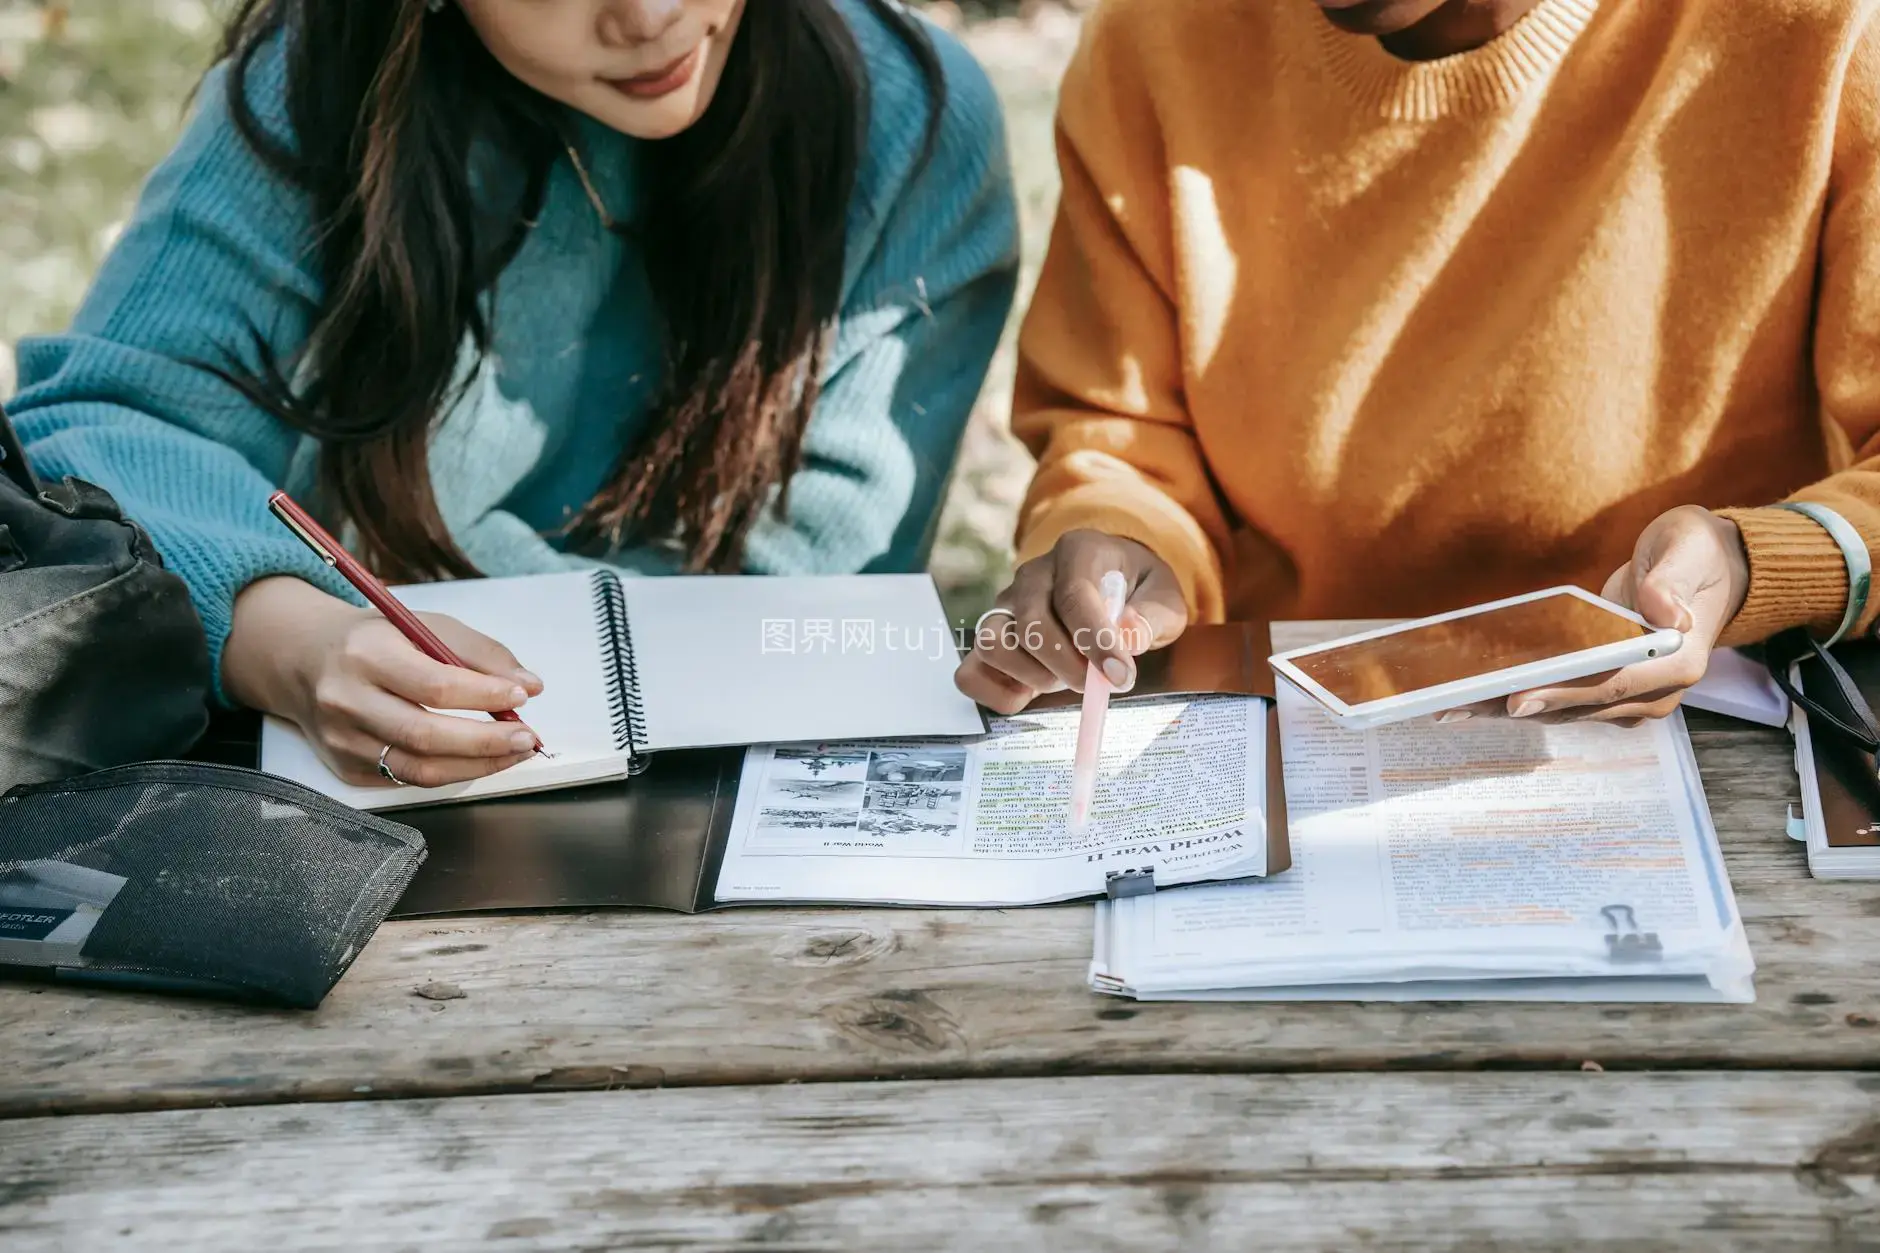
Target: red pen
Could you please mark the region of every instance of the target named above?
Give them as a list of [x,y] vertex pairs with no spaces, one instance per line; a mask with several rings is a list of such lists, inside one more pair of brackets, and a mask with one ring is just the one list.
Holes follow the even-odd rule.
[[[413,613],[395,598],[388,588],[339,544],[330,534],[283,491],[277,491],[269,497],[268,507],[271,513],[308,546],[321,561],[333,568],[414,645],[436,662],[461,668],[474,669],[457,656]],[[491,714],[496,720],[527,726],[517,712],[510,710]],[[548,756],[538,737],[536,750],[539,755]]]

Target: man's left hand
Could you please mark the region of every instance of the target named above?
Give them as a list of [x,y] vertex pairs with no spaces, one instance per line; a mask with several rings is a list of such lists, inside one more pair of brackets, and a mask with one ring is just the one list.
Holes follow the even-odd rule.
[[1685,692],[1705,675],[1711,650],[1745,601],[1749,575],[1747,558],[1737,525],[1698,506],[1680,506],[1661,515],[1646,528],[1636,543],[1633,560],[1610,576],[1601,595],[1634,610],[1655,628],[1677,629],[1684,637],[1678,652],[1577,681],[1521,692],[1507,699],[1509,716],[1554,721],[1582,720],[1634,725],[1645,719],[1664,717],[1677,708]]

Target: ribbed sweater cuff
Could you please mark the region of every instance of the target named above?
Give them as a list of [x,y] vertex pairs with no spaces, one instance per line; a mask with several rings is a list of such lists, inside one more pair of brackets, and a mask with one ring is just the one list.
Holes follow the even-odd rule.
[[306,554],[279,547],[254,554],[253,563],[231,577],[224,571],[209,572],[200,564],[179,571],[190,584],[209,644],[212,667],[212,698],[224,709],[241,708],[226,689],[222,666],[232,622],[235,599],[249,586],[263,579],[280,576],[296,577],[333,596],[363,609],[368,602],[332,568]]
[[1146,486],[1130,491],[1114,480],[1084,485],[1027,511],[1018,541],[1017,559],[1021,563],[1048,553],[1066,533],[1086,529],[1130,539],[1145,546],[1170,566],[1180,584],[1191,623],[1221,623],[1225,612],[1223,571],[1213,544],[1190,514],[1166,495]]
[[1727,647],[1758,642],[1789,628],[1807,627],[1826,637],[1837,628],[1848,604],[1847,563],[1838,545],[1817,522],[1787,509],[1719,509],[1718,515],[1735,523],[1741,534],[1749,565],[1749,587],[1744,603],[1719,642]]

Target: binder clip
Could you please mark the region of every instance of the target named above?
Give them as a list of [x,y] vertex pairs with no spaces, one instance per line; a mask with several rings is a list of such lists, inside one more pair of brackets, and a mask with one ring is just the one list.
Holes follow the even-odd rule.
[[1610,957],[1616,961],[1654,960],[1662,955],[1662,944],[1656,933],[1646,933],[1639,930],[1631,907],[1626,905],[1610,905],[1602,908],[1600,912],[1607,922],[1611,932],[1605,938]]
[[1109,899],[1116,900],[1137,896],[1153,894],[1155,890],[1154,867],[1145,867],[1134,869],[1114,871],[1106,873],[1106,889]]

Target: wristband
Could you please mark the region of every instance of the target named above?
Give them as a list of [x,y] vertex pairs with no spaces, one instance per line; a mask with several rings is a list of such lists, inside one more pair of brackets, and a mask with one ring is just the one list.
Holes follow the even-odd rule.
[[1866,542],[1858,531],[1839,514],[1825,506],[1809,502],[1786,502],[1772,507],[1802,514],[1819,524],[1830,536],[1841,550],[1846,565],[1849,584],[1846,609],[1841,623],[1823,647],[1832,647],[1849,633],[1864,611],[1871,586],[1872,560]]

